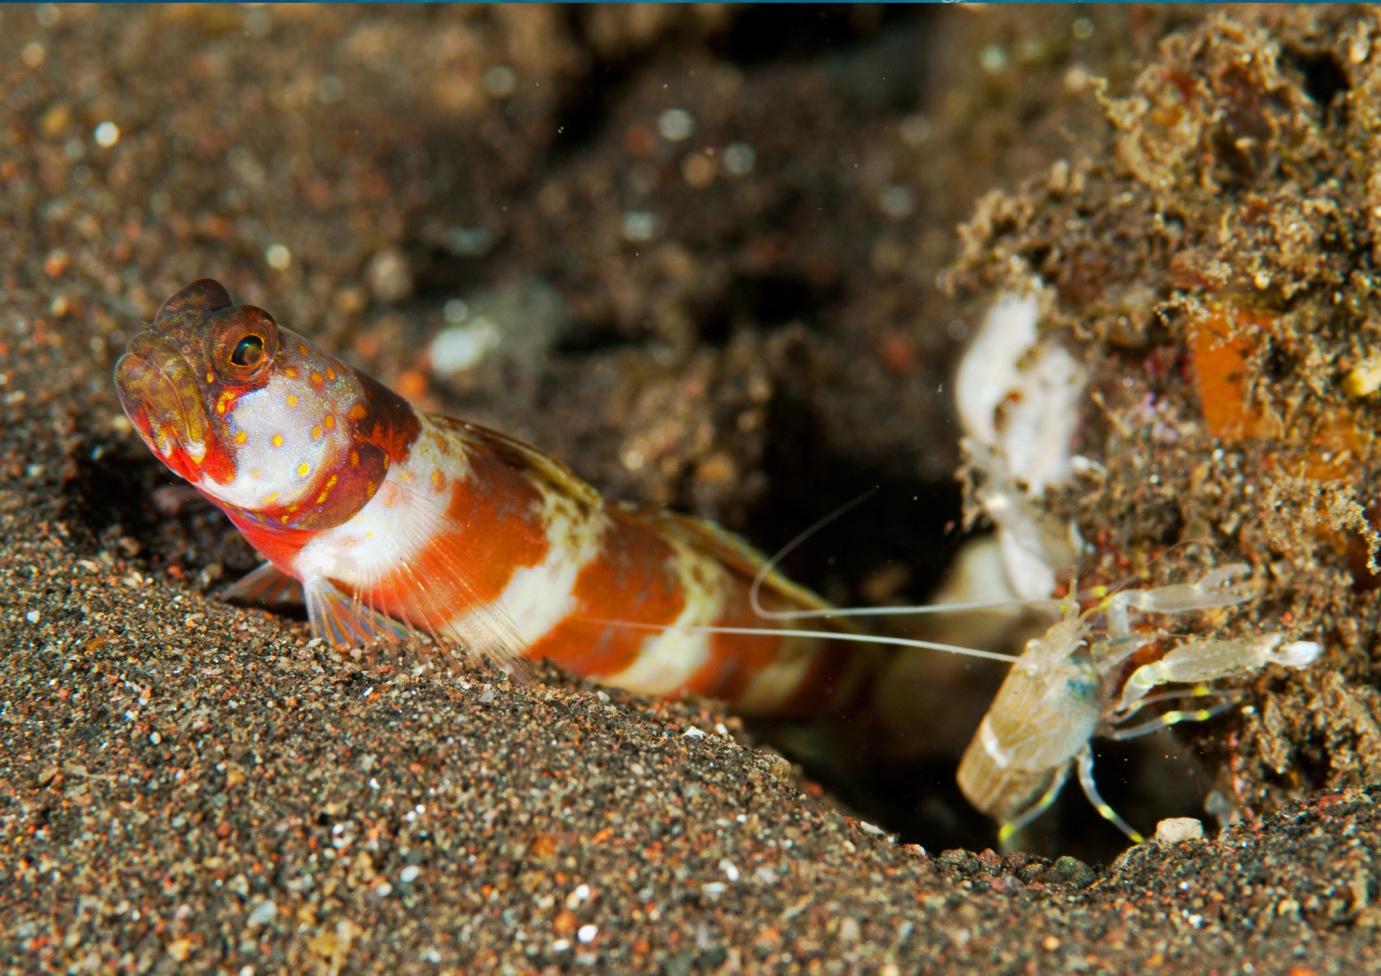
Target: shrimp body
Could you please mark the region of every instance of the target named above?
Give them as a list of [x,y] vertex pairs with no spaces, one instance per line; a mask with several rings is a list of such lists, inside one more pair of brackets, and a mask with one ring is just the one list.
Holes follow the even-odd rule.
[[[1057,796],[1072,766],[1077,764],[1080,783],[1094,808],[1137,843],[1143,839],[1100,798],[1093,780],[1092,738],[1126,739],[1183,721],[1206,720],[1231,705],[1232,693],[1214,688],[1214,682],[1251,675],[1269,664],[1303,669],[1321,654],[1321,645],[1308,641],[1287,642],[1280,632],[1230,639],[1187,639],[1155,660],[1124,673],[1131,655],[1160,639],[1157,629],[1141,630],[1135,626],[1139,618],[1221,608],[1252,600],[1257,590],[1239,579],[1249,568],[1239,563],[1212,570],[1193,582],[1115,592],[1082,613],[1067,615],[1031,641],[1011,668],[963,756],[956,777],[962,793],[977,808],[1000,822],[999,840],[1005,844],[1017,831],[1040,815]],[[1127,722],[1152,700],[1149,693],[1168,684],[1186,686],[1181,693],[1163,693],[1161,697],[1217,699],[1212,706],[1166,712],[1135,725]]]
[[[815,636],[789,635],[761,625],[748,593],[763,560],[744,543],[704,522],[606,501],[561,464],[521,441],[464,421],[423,413],[373,379],[328,356],[257,308],[235,305],[217,282],[201,279],[174,295],[116,365],[115,380],[126,415],[156,456],[224,511],[267,562],[235,588],[241,597],[280,597],[301,589],[313,634],[341,647],[419,632],[497,659],[541,658],[613,686],[659,697],[693,693],[722,698],[744,713],[808,714],[851,699],[865,673],[866,654],[832,652],[830,638],[847,630],[827,623]],[[759,598],[770,611],[823,611],[823,600],[769,572]]]
[[1013,664],[981,722],[961,762],[956,778],[969,803],[1005,824],[1014,821],[1043,798],[1098,729],[1103,714],[1102,679],[1084,640],[1088,625],[1079,617],[1066,617],[1029,642],[1019,659]]

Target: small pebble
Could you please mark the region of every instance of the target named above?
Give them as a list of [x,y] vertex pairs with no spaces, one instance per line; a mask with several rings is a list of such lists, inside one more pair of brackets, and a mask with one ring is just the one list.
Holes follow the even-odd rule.
[[1155,843],[1163,845],[1172,845],[1192,840],[1202,840],[1204,836],[1204,830],[1202,822],[1196,818],[1184,817],[1162,819],[1157,825],[1154,837]]
[[751,145],[741,142],[730,143],[724,152],[724,169],[729,175],[737,177],[745,176],[753,171],[756,160],[756,153]]
[[1360,398],[1368,396],[1381,388],[1381,356],[1373,356],[1366,359],[1351,369],[1343,379],[1344,390],[1349,396]]
[[501,334],[497,326],[486,318],[478,318],[472,322],[445,329],[433,341],[429,350],[432,369],[440,375],[457,374],[473,368],[483,360],[488,352],[500,344]]
[[277,915],[277,906],[273,900],[266,899],[259,902],[250,913],[247,919],[248,926],[262,927],[271,923]]
[[1058,858],[1052,866],[1049,872],[1049,880],[1060,883],[1066,883],[1079,888],[1085,887],[1092,883],[1095,876],[1092,870],[1088,865],[1076,858],[1066,855]]
[[285,270],[292,265],[292,253],[286,246],[280,243],[275,243],[268,246],[265,251],[265,261],[272,269],[280,271]]
[[371,259],[366,270],[366,277],[370,290],[378,301],[386,304],[398,302],[413,291],[413,275],[409,261],[405,253],[396,246],[376,253]]
[[483,77],[482,84],[487,94],[495,98],[505,98],[513,94],[516,88],[517,77],[513,69],[505,65],[496,65],[488,70]]
[[879,205],[885,215],[894,219],[901,219],[910,215],[914,209],[914,196],[908,187],[898,184],[893,184],[886,187],[882,192],[879,198]]
[[682,141],[690,137],[695,129],[695,119],[687,110],[679,108],[673,108],[665,111],[659,116],[657,123],[658,132],[661,136],[669,141],[676,142]]
[[649,241],[656,236],[659,223],[656,215],[645,211],[631,211],[625,214],[623,225],[623,237],[630,242],[639,243]]
[[98,145],[104,148],[111,148],[119,141],[121,134],[119,127],[113,121],[103,121],[94,129],[94,138]]

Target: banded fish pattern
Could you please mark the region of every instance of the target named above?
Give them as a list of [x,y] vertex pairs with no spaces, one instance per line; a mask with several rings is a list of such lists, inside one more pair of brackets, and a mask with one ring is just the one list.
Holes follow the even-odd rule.
[[305,601],[312,633],[339,647],[425,634],[442,644],[501,660],[546,658],[575,674],[653,697],[694,693],[722,699],[744,714],[810,715],[854,700],[868,678],[870,654],[832,645],[852,628],[826,619],[815,633],[781,633],[755,609],[749,591],[759,577],[759,605],[774,613],[817,616],[829,609],[819,597],[764,568],[762,557],[743,542],[706,522],[608,501],[560,463],[519,440],[474,424],[420,411],[372,378],[331,357],[257,307],[235,305],[220,283],[203,278],[173,295],[118,361],[114,374],[120,401],[133,426],[156,456],[224,512],[267,563],[233,588],[233,596],[264,602],[299,596]]

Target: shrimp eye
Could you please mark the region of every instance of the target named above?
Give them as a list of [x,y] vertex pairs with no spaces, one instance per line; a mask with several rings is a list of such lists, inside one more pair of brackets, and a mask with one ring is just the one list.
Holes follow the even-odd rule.
[[232,351],[230,361],[233,365],[243,368],[251,368],[259,364],[265,354],[265,343],[263,337],[251,333],[241,338]]

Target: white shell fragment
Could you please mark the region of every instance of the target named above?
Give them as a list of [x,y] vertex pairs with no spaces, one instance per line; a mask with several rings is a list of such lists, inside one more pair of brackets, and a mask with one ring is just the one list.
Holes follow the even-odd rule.
[[956,406],[965,436],[965,446],[971,465],[982,474],[979,500],[996,527],[999,545],[1012,589],[1024,598],[1036,599],[1048,596],[1071,561],[1078,544],[1070,527],[1053,524],[1042,515],[1041,499],[1047,489],[1069,482],[1078,466],[1071,449],[1087,382],[1085,370],[1056,338],[1038,334],[1039,295],[1035,292],[1002,294],[990,307],[956,374]]
[[1196,818],[1186,817],[1175,817],[1161,820],[1157,825],[1154,838],[1155,843],[1165,846],[1170,846],[1185,842],[1204,839],[1204,828],[1202,822]]
[[997,445],[995,413],[1003,398],[1018,382],[1017,362],[1023,352],[1035,343],[1039,306],[1035,295],[1004,294],[993,304],[960,363],[956,377],[956,405],[965,435],[991,448]]
[[956,404],[965,435],[994,454],[1011,480],[1024,485],[1030,494],[1040,496],[1048,486],[1064,483],[1074,473],[1070,447],[1078,420],[1078,406],[1086,385],[1086,373],[1064,346],[1038,336],[1039,303],[1036,295],[1007,293],[999,297],[986,315],[978,333],[960,363],[956,379]]
[[1322,645],[1317,642],[1309,641],[1296,641],[1288,643],[1276,650],[1270,658],[1270,662],[1291,668],[1303,668],[1313,663],[1322,652]]

